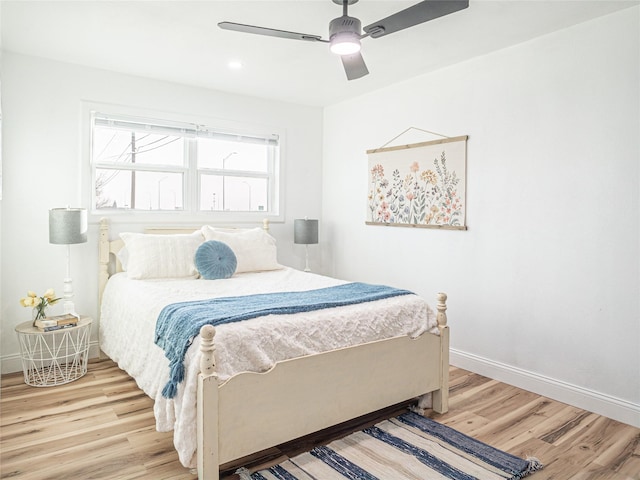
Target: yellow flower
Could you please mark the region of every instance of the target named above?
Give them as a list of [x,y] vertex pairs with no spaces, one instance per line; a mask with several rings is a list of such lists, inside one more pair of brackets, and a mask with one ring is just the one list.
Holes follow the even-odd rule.
[[26,297],[20,299],[20,304],[24,307],[30,307],[37,308],[40,310],[44,310],[47,306],[52,305],[58,302],[61,298],[55,298],[55,290],[50,288],[45,292],[43,296],[39,297],[36,293],[32,291],[28,291]]
[[431,170],[426,170],[421,173],[421,178],[423,181],[428,182],[434,185],[437,183],[437,177],[435,173]]
[[50,288],[44,294],[42,298],[47,301],[47,305],[53,305],[58,302],[59,299],[60,301],[60,298],[55,298],[55,292],[54,290]]
[[25,307],[33,305],[32,304],[32,297],[29,296],[25,298],[21,298],[20,301],[21,305]]

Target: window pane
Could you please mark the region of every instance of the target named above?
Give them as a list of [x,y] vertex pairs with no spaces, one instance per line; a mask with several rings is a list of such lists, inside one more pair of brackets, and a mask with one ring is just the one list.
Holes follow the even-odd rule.
[[258,172],[266,173],[268,170],[269,149],[275,148],[266,144],[247,143],[226,141],[217,139],[197,138],[198,160],[198,168],[209,168]]
[[124,209],[147,210],[183,210],[183,175],[179,173],[154,172],[102,169],[96,169],[96,209]]
[[224,177],[212,175],[202,175],[200,178],[200,204],[199,209],[202,211],[219,211],[223,210],[222,201],[222,192],[223,190],[222,185]]
[[200,210],[249,211],[268,211],[268,181],[264,178],[236,177],[212,175],[201,175],[200,190]]
[[131,150],[131,133],[109,129],[94,127],[93,136],[93,161],[103,163],[129,163]]
[[126,164],[157,165],[184,166],[184,137],[162,134],[153,134],[101,127],[95,126],[94,130],[93,143],[93,156],[94,162],[103,163]]

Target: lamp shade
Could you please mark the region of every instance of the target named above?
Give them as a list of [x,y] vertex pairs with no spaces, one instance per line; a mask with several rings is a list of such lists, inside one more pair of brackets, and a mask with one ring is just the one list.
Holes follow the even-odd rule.
[[54,208],[49,211],[49,242],[52,244],[58,244],[67,245],[87,242],[87,214],[86,209],[78,208]]
[[312,219],[294,219],[294,244],[318,244],[318,220]]

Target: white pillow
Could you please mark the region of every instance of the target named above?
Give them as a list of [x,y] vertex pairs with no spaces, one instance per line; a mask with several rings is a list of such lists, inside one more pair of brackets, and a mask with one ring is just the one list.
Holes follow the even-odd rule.
[[117,252],[115,253],[116,257],[120,263],[123,271],[127,271],[127,266],[129,255],[126,246],[124,246]]
[[220,229],[206,225],[201,229],[206,241],[213,240],[222,242],[228,245],[233,251],[236,256],[237,262],[236,273],[259,271],[274,270],[283,268],[277,261],[277,251],[276,242],[274,238],[261,228],[232,230],[228,229]]
[[191,234],[171,234],[167,235],[134,233],[121,233],[120,237],[124,241],[128,256],[126,270],[129,278],[136,279],[198,277],[194,259],[196,250],[204,241],[203,235],[199,230]]

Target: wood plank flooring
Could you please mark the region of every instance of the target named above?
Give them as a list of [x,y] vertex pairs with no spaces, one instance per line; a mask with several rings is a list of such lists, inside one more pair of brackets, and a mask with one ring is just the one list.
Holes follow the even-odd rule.
[[[155,432],[153,402],[138,389],[135,382],[110,361],[89,363],[89,374],[76,382],[52,388],[37,388],[25,386],[21,374],[3,375],[0,393],[0,478],[26,480],[150,479],[157,480],[191,480],[197,477],[180,464],[173,446],[172,434]],[[428,412],[429,416],[462,432],[521,457],[536,456],[546,467],[531,478],[535,480],[640,480],[640,429],[459,369],[451,367],[450,412],[441,416]],[[291,454],[392,415],[399,409],[393,408],[361,420],[274,449],[251,461],[260,464],[273,457]],[[225,469],[232,472],[236,465],[226,465]]]

